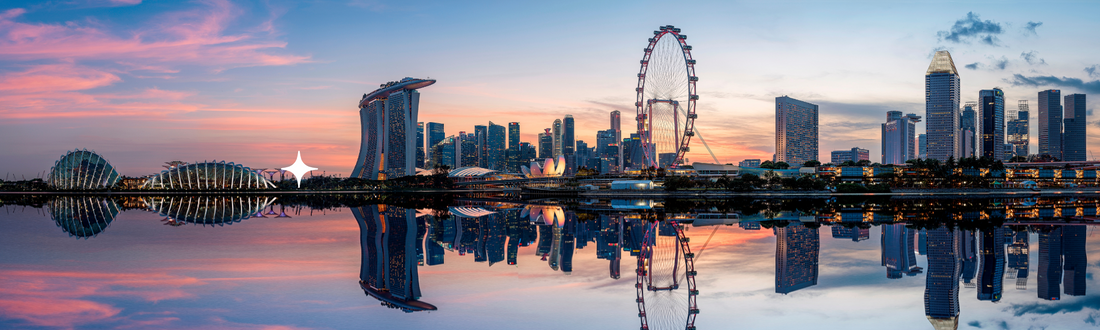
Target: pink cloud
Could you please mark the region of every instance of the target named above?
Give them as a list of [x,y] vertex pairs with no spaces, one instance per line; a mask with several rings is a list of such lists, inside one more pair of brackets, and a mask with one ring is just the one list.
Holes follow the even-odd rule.
[[260,39],[250,34],[226,35],[226,30],[240,11],[226,0],[207,1],[207,8],[165,14],[155,18],[153,25],[130,32],[123,36],[117,35],[92,24],[72,22],[64,24],[42,24],[22,23],[14,20],[26,12],[22,9],[11,9],[0,15],[0,58],[16,60],[68,59],[72,60],[99,59],[128,62],[132,65],[155,66],[150,63],[184,63],[212,67],[216,71],[237,67],[287,65],[309,62],[311,56],[271,54],[271,50],[285,48],[286,42]]

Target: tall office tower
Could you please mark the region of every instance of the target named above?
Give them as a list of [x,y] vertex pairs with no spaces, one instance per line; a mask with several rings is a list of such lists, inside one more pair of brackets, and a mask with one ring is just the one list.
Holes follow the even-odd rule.
[[518,122],[510,122],[508,125],[508,144],[506,153],[507,161],[507,172],[517,173],[520,171],[519,167],[525,164],[519,162],[520,148],[520,126]]
[[631,133],[628,138],[624,138],[619,145],[622,150],[621,154],[624,159],[622,162],[626,168],[630,168],[635,170],[639,170],[646,167],[644,157],[641,151],[643,148],[641,147],[642,143],[640,136],[636,133]]
[[443,141],[446,137],[444,129],[444,124],[440,123],[429,122],[427,125],[427,139],[426,162],[429,167],[435,167],[436,163],[433,163],[441,158],[442,154],[432,154],[432,147]]
[[563,155],[565,156],[566,162],[566,174],[575,174],[576,164],[574,157],[576,151],[574,130],[575,126],[573,115],[566,115],[563,121],[562,140],[561,146]]
[[1062,146],[1062,135],[1063,113],[1062,105],[1060,103],[1060,90],[1053,90],[1039,91],[1038,96],[1039,109],[1038,112],[1038,133],[1039,155],[1048,155],[1061,160],[1063,159]]
[[562,155],[562,142],[563,124],[561,119],[555,119],[552,126],[553,148],[553,157],[556,158]]
[[424,168],[425,162],[425,127],[423,122],[418,122],[417,125],[416,165],[416,167],[420,168]]
[[1029,260],[1028,262],[1029,253],[1028,232],[1024,231],[1013,234],[1013,240],[1008,247],[1007,266],[1014,271],[1009,273],[1010,278],[1016,278],[1016,286],[1017,290],[1026,290],[1027,281],[1029,270]]
[[416,127],[420,94],[415,90],[434,84],[435,80],[405,78],[400,81],[391,82],[381,85],[379,89],[364,95],[359,104],[362,130],[361,137],[361,149],[351,177],[369,179],[381,179],[415,175],[416,163],[416,146],[417,136],[411,132]]
[[988,90],[981,90],[979,93],[980,111],[980,144],[979,148],[981,157],[989,157],[995,160],[1003,160],[1005,152],[1004,148],[1005,142],[1005,115],[1004,94],[1002,90],[996,88]]
[[782,161],[792,165],[800,165],[807,161],[818,159],[818,136],[819,110],[817,105],[801,101],[786,96],[776,97],[776,145],[775,162]]
[[906,160],[918,158],[917,150],[916,129],[916,123],[921,121],[921,117],[914,114],[902,115],[901,111],[888,111],[887,116],[887,121],[881,125],[882,134],[881,138],[882,144],[882,164],[891,164],[898,165],[905,164]]
[[620,171],[623,167],[623,149],[620,144],[622,140],[621,127],[621,115],[619,111],[615,110],[610,113],[610,130],[614,131],[614,139],[613,141],[617,152],[616,159],[615,172]]
[[996,302],[1001,299],[1003,287],[1003,281],[1005,269],[1005,233],[1006,229],[998,227],[991,230],[984,230],[980,233],[979,252],[981,264],[978,273],[978,277],[977,296],[978,300],[983,300]]
[[920,159],[927,159],[927,134],[918,134],[918,144],[919,148],[918,155]]
[[477,160],[475,164],[468,166],[475,166],[484,168],[488,168],[487,145],[487,135],[488,133],[487,126],[483,125],[474,125],[474,133],[473,137],[476,145],[476,149],[475,156]]
[[776,292],[785,294],[817,284],[820,241],[818,228],[809,228],[796,221],[785,227],[777,227],[773,228],[776,239]]
[[598,170],[603,174],[617,172],[619,152],[619,145],[620,141],[617,137],[618,132],[613,129],[597,131],[596,141],[597,141],[595,148],[601,164]]
[[1063,148],[1064,161],[1087,161],[1087,154],[1086,129],[1088,125],[1086,121],[1086,94],[1071,94],[1064,97],[1064,121]]
[[976,102],[966,102],[961,113],[960,124],[961,143],[960,145],[962,158],[975,157],[978,153],[978,149],[976,136],[978,135],[977,118],[977,111],[974,109],[979,107]]
[[548,158],[556,158],[554,155],[554,151],[553,147],[554,143],[554,139],[550,129],[545,129],[545,132],[538,135],[539,141],[539,150],[538,157],[543,159]]
[[882,266],[886,267],[888,279],[900,279],[903,275],[910,276],[914,276],[922,272],[922,268],[917,265],[916,257],[914,249],[914,236],[912,231],[903,224],[897,224],[882,225],[881,242],[881,260]]
[[505,155],[506,139],[506,134],[505,127],[501,125],[497,125],[489,121],[488,134],[486,141],[486,150],[485,148],[488,168],[494,170],[504,172],[505,170],[506,159]]
[[479,143],[479,137],[475,134],[468,134],[465,132],[459,132],[460,142],[460,151],[455,155],[460,155],[460,162],[453,168],[464,167],[479,167],[479,154],[481,150]]
[[838,165],[847,161],[858,162],[862,160],[869,160],[869,150],[856,147],[848,150],[831,151],[831,164]]
[[1029,112],[1027,100],[1018,100],[1018,110],[1015,117],[1009,120],[1007,126],[1007,138],[1009,143],[1013,145],[1012,153],[1016,156],[1028,157],[1029,153]]
[[1039,233],[1038,270],[1038,298],[1048,300],[1056,300],[1060,299],[1060,294],[1059,289],[1062,278],[1062,226],[1054,226],[1048,231]]
[[1086,244],[1087,229],[1085,225],[1067,225],[1062,227],[1062,250],[1064,257],[1064,294],[1072,296],[1082,296],[1086,294],[1086,269],[1087,265]]
[[581,167],[588,167],[588,161],[591,156],[591,152],[586,143],[582,140],[578,140],[575,142],[576,150],[573,158],[575,159],[575,165],[574,172]]
[[538,158],[537,148],[530,143],[526,142],[521,142],[519,147],[519,151],[517,160],[517,164],[521,165],[525,165]]
[[959,280],[962,268],[959,256],[960,252],[960,233],[951,229],[952,228],[942,228],[926,230],[927,240],[928,271],[926,277],[925,306],[926,316],[936,329],[957,329],[959,309]]
[[958,130],[960,126],[959,110],[961,94],[960,78],[948,51],[937,51],[926,73],[925,81],[926,85],[926,133],[928,138],[927,149],[927,158],[945,161],[951,157],[960,158],[961,152]]
[[451,136],[445,138],[438,143],[429,148],[429,155],[431,155],[430,163],[433,168],[445,166],[451,169],[457,168],[456,165],[456,161],[461,162],[461,150],[455,150],[461,148],[461,139],[455,136]]

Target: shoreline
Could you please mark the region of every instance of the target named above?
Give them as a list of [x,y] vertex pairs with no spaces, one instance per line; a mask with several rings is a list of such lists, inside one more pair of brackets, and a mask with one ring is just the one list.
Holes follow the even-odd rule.
[[[897,189],[889,193],[841,193],[826,191],[757,191],[745,192],[723,191],[675,191],[653,190],[610,190],[580,191],[576,192],[578,198],[651,197],[667,198],[684,197],[761,197],[765,198],[784,197],[807,198],[826,198],[838,196],[940,196],[1027,197],[1053,195],[1100,195],[1100,188],[1090,189],[1044,189],[1040,190],[1018,189],[987,189],[949,188],[947,189]],[[36,191],[32,192],[0,191],[0,195],[115,195],[124,196],[128,195],[147,196],[176,195],[276,195],[299,194],[457,194],[480,193],[504,193],[504,189],[486,189],[484,190],[313,190],[291,191],[122,191],[104,191],[84,192],[70,191],[56,192]]]

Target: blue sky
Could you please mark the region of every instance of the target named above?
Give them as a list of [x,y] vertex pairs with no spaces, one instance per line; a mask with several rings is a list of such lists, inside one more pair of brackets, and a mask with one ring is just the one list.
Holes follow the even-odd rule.
[[[57,1],[53,2],[5,2],[0,9],[0,138],[4,142],[0,172],[31,176],[48,169],[54,159],[72,148],[95,149],[131,177],[155,172],[164,161],[224,159],[259,168],[288,166],[299,149],[306,163],[329,173],[350,173],[358,147],[357,99],[381,83],[409,76],[435,78],[440,82],[422,91],[420,120],[445,122],[448,134],[471,130],[476,124],[521,122],[522,140],[533,142],[537,133],[568,113],[577,118],[577,139],[593,142],[596,130],[605,129],[611,109],[632,114],[638,62],[652,30],[669,23],[681,28],[693,50],[699,80],[698,128],[723,163],[750,158],[769,159],[774,151],[774,96],[787,95],[820,105],[820,154],[853,147],[870,148],[873,161],[879,158],[879,125],[891,109],[923,115],[923,75],[935,49],[950,50],[961,76],[964,101],[976,100],[979,89],[1003,87],[1009,112],[1019,99],[1031,100],[1034,123],[1037,91],[1056,87],[1065,93],[1100,93],[1097,36],[1100,25],[1091,15],[1099,8],[1095,2],[840,3],[790,2],[519,2],[395,2],[381,1],[241,2]],[[691,161],[711,161],[700,144],[693,140]],[[1099,143],[1097,134],[1089,134],[1089,146]]]

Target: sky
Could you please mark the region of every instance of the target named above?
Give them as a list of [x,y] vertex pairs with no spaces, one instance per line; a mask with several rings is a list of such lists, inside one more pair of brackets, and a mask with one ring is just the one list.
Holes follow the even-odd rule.
[[[437,84],[421,90],[419,121],[445,123],[447,135],[472,131],[475,124],[520,122],[523,142],[535,142],[537,134],[568,113],[576,118],[576,138],[593,144],[596,131],[609,127],[609,111],[618,110],[631,119],[640,60],[653,30],[671,24],[682,29],[698,63],[698,131],[722,163],[750,158],[770,159],[774,151],[774,98],[785,95],[820,105],[820,159],[828,159],[830,151],[858,147],[871,150],[872,161],[880,157],[880,125],[890,109],[924,116],[923,77],[935,50],[949,50],[961,75],[963,101],[976,101],[979,89],[1003,88],[1009,113],[1020,99],[1032,103],[1031,150],[1037,152],[1037,92],[1051,88],[1067,93],[1100,94],[1100,45],[1094,31],[1100,31],[1096,2],[943,2],[939,3],[805,2],[691,2],[612,1],[492,2],[456,3],[445,1],[206,1],[78,0],[36,2],[4,1],[0,11],[0,173],[22,177],[42,176],[67,150],[86,149],[100,153],[125,175],[140,176],[158,172],[165,161],[227,160],[255,168],[289,167],[300,150],[305,163],[327,174],[349,175],[359,150],[358,99],[383,83],[409,77],[437,79]],[[694,139],[688,161],[713,162],[705,148]],[[1100,143],[1099,122],[1089,117],[1088,147]]]

